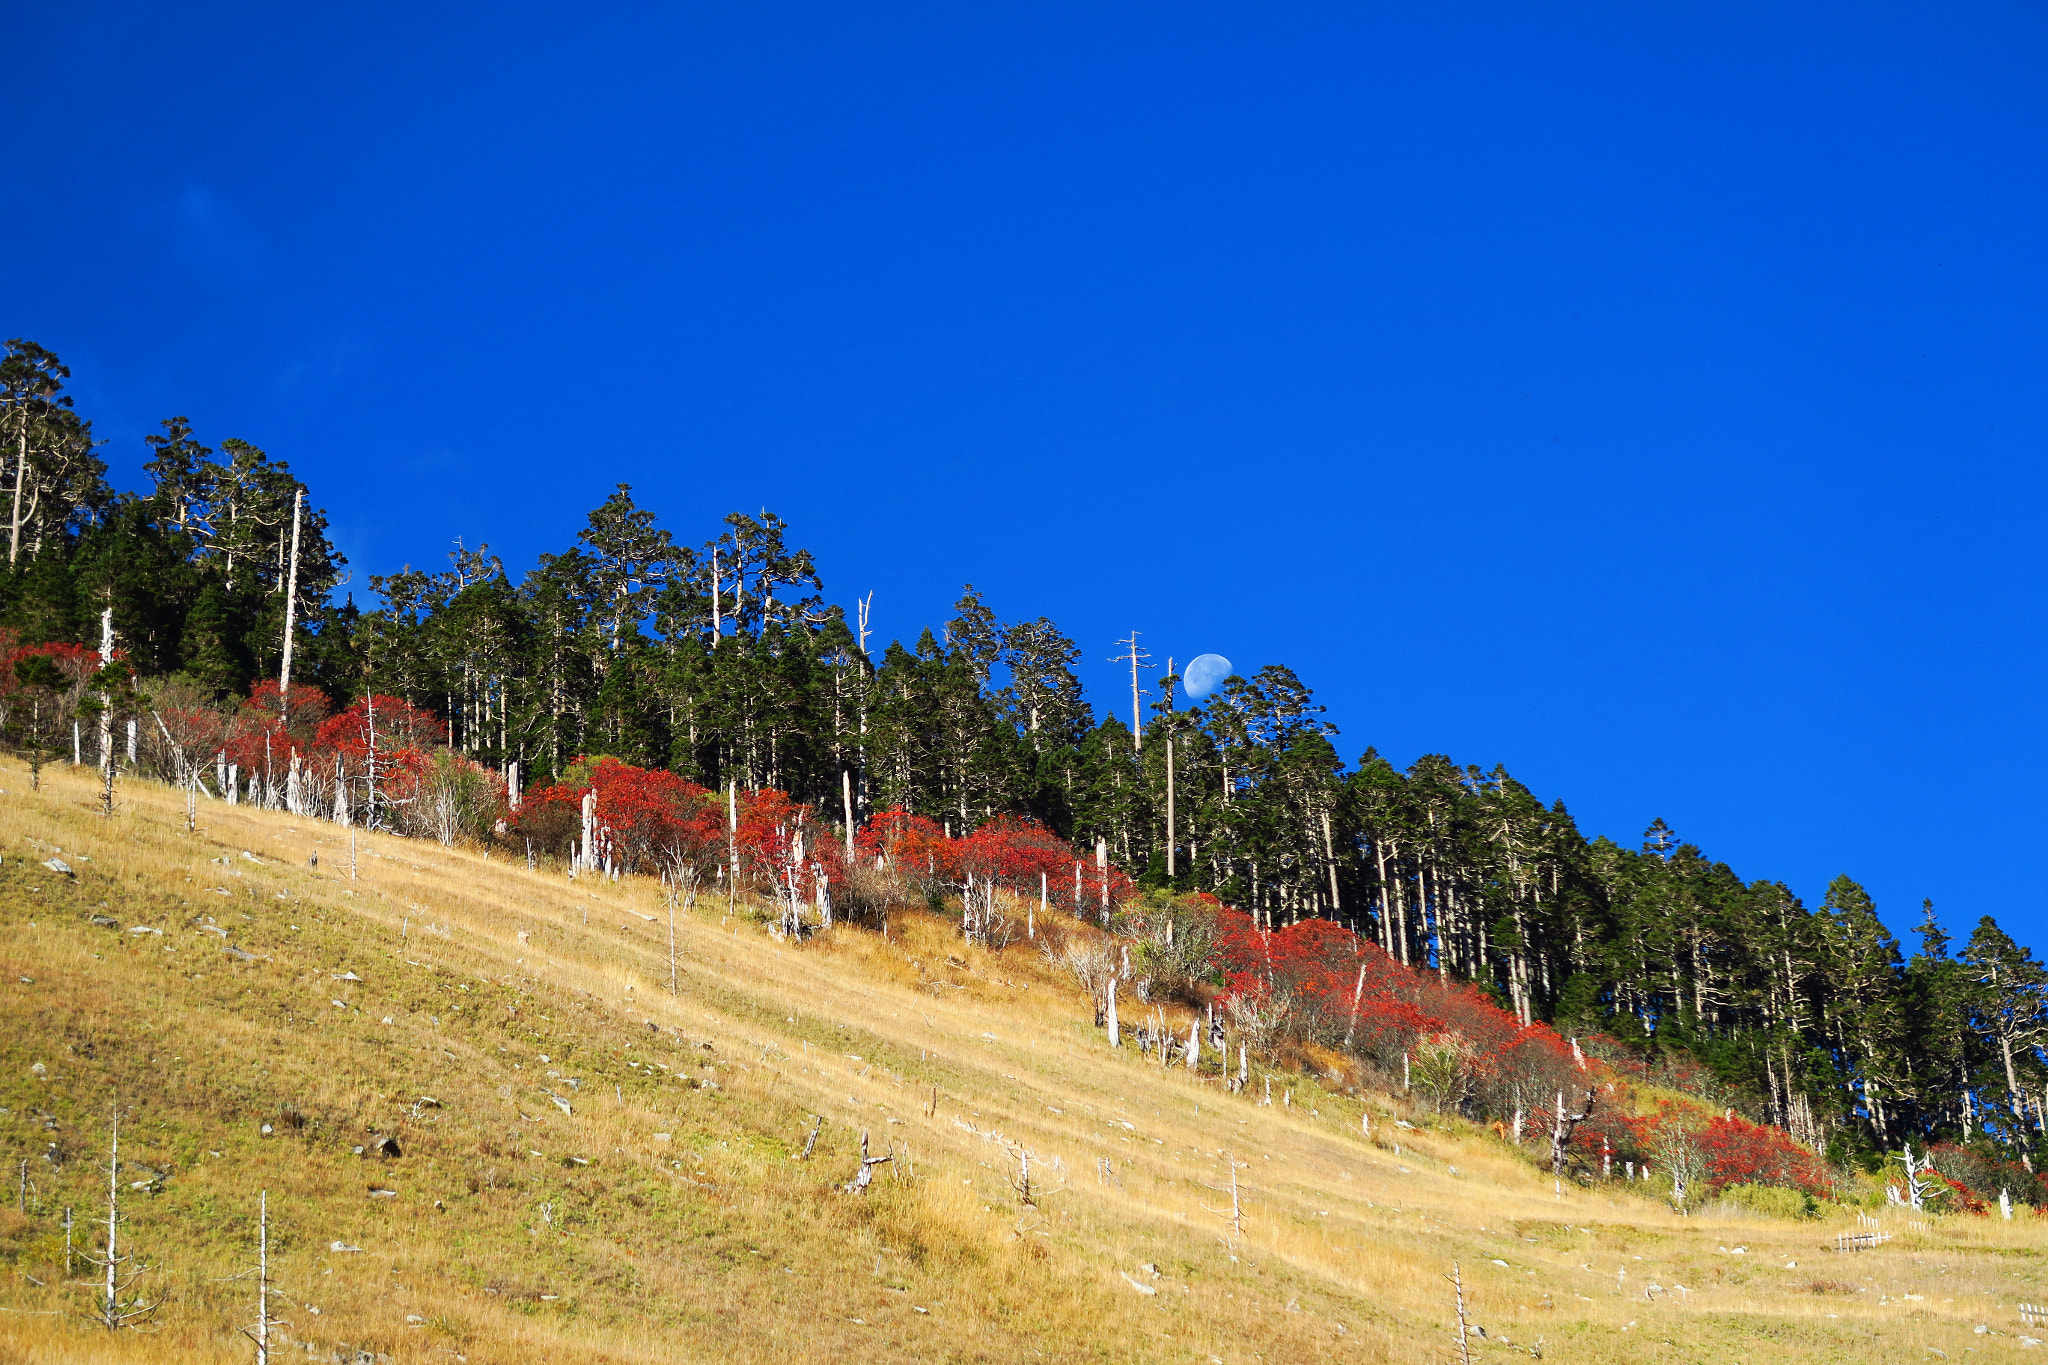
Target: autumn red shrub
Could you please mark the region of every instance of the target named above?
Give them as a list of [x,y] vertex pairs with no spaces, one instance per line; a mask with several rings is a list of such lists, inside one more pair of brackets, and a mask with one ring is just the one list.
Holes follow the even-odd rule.
[[433,768],[432,750],[445,744],[446,728],[436,717],[397,698],[373,694],[319,724],[315,736],[314,753],[321,776],[330,779],[340,772],[352,782],[369,780],[374,739],[376,798],[383,803],[407,803],[417,796],[421,778]]
[[897,807],[876,814],[856,836],[856,850],[865,860],[877,860],[902,876],[950,883],[957,875],[953,842],[934,821]]
[[989,820],[957,844],[956,863],[963,873],[970,873],[1016,891],[1037,892],[1043,875],[1049,890],[1070,876],[1075,859],[1071,846],[1037,822],[1026,818],[1006,815]]
[[520,806],[507,818],[507,833],[516,840],[530,843],[535,851],[557,857],[568,855],[572,842],[580,837],[582,789],[559,784],[533,788],[522,795]]
[[1707,1184],[1715,1194],[1731,1184],[1751,1184],[1782,1186],[1818,1196],[1828,1194],[1832,1187],[1825,1164],[1779,1128],[1754,1123],[1730,1114],[1711,1118],[1698,1133],[1698,1142],[1705,1159]]
[[1377,945],[1328,920],[1314,919],[1271,931],[1260,929],[1248,915],[1226,909],[1216,916],[1227,997],[1284,998],[1297,1037],[1352,1047],[1392,1069],[1426,1036],[1455,1038],[1468,1057],[1465,1095],[1486,1112],[1508,1114],[1518,1107],[1531,1111],[1545,1106],[1554,1092],[1584,1087],[1590,1076],[1563,1039],[1544,1024],[1527,1027],[1477,989],[1403,966]]
[[724,809],[708,791],[671,773],[641,768],[608,758],[597,765],[590,778],[597,795],[596,818],[611,855],[626,869],[644,868],[656,861],[680,857],[704,866],[716,866],[724,848]]

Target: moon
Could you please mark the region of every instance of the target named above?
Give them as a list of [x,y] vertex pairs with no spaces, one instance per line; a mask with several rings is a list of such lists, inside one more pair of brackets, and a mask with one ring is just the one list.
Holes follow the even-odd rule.
[[1188,662],[1183,674],[1184,689],[1190,699],[1201,698],[1213,692],[1233,671],[1230,661],[1221,655],[1211,653],[1202,655]]

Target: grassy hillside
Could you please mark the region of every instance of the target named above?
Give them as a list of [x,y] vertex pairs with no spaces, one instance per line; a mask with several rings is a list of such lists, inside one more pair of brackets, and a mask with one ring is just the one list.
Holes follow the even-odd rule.
[[[2023,1351],[2016,1303],[2043,1300],[2041,1220],[1894,1219],[1886,1248],[1848,1257],[1824,1249],[1845,1224],[1672,1216],[1651,1200],[1555,1186],[1498,1137],[1410,1111],[1398,1096],[1344,1096],[1300,1080],[1270,1108],[1105,1046],[1080,999],[1022,943],[996,956],[966,947],[939,918],[899,915],[888,936],[842,929],[800,945],[778,941],[716,896],[676,919],[678,991],[669,994],[668,915],[651,883],[574,881],[462,850],[360,835],[322,824],[206,803],[190,835],[175,795],[136,783],[104,821],[86,779],[56,770],[36,795],[11,763],[0,778],[0,1149],[9,1163],[0,1237],[0,1362],[247,1360],[258,1191],[269,1189],[281,1359],[504,1362],[754,1360],[1442,1361],[1453,1357],[1451,1263],[1462,1265],[1479,1358],[1681,1361],[2000,1359]],[[126,1237],[158,1270],[146,1281],[164,1300],[148,1334],[105,1332],[79,1318],[90,1291],[65,1284],[62,1216],[104,1216],[107,1115],[122,1111]],[[864,1134],[882,1164],[866,1194],[845,1194]],[[1234,1161],[1245,1219],[1233,1250],[1223,1216]],[[1035,1205],[1016,1192],[1019,1148],[1031,1152]],[[13,1213],[27,1160],[27,1213]]]

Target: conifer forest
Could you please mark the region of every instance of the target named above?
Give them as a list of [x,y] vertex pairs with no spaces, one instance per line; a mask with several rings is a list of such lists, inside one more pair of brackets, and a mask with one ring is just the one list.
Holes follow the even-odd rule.
[[[280,456],[171,416],[147,442],[145,487],[118,490],[58,356],[14,339],[0,364],[0,515],[7,519],[0,680],[8,745],[34,763],[103,762],[111,801],[116,772],[188,786],[197,799],[258,802],[433,838],[497,841],[525,856],[675,873],[776,887],[797,919],[825,901],[857,918],[863,866],[906,866],[938,903],[956,896],[967,932],[999,933],[991,885],[1143,935],[1163,915],[1187,971],[1237,979],[1232,946],[1263,935],[1267,1013],[1239,1012],[1254,1037],[1295,1034],[1358,1050],[1373,1045],[1357,1016],[1367,977],[1438,1020],[1453,1001],[1693,1089],[1841,1164],[1872,1163],[1904,1143],[1962,1144],[2032,1173],[2048,1155],[2048,970],[1989,917],[1957,925],[1920,906],[1917,943],[1901,945],[1851,874],[1809,906],[1765,869],[1733,869],[1658,820],[1629,844],[1582,832],[1559,794],[1532,792],[1501,766],[1430,753],[1403,767],[1325,721],[1309,680],[1282,660],[1247,669],[1198,701],[1144,641],[1072,640],[1048,615],[1009,616],[972,588],[913,641],[877,638],[863,597],[846,596],[775,514],[643,508],[623,483],[555,553],[509,567],[480,539],[426,565],[355,578],[331,542],[319,498]],[[1084,697],[1076,662],[1122,649],[1130,690]],[[1330,968],[1289,983],[1271,961],[1277,943]],[[1476,1092],[1459,1101],[1480,1110],[1513,1106]]]

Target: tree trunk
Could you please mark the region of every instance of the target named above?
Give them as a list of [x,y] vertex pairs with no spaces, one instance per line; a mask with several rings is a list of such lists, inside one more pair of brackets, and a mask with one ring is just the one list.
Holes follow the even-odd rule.
[[300,548],[300,538],[304,489],[295,492],[292,533],[286,595],[286,607],[280,679],[280,705],[284,722],[289,725],[289,694],[294,648],[295,616]]

